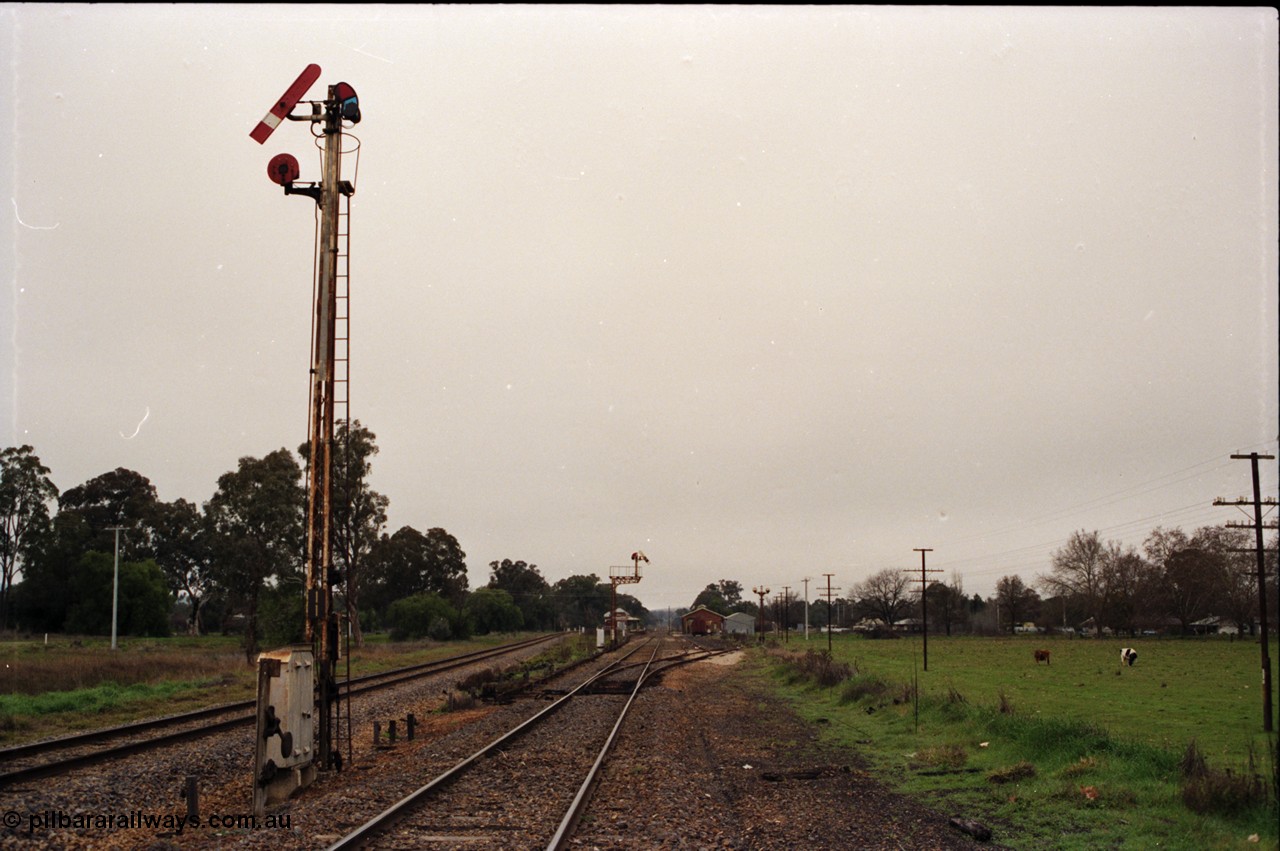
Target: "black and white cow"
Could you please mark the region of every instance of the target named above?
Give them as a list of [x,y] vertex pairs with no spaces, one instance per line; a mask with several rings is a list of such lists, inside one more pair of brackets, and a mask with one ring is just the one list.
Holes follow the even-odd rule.
[[1138,655],[1135,649],[1126,647],[1121,650],[1121,664],[1131,666],[1135,664]]

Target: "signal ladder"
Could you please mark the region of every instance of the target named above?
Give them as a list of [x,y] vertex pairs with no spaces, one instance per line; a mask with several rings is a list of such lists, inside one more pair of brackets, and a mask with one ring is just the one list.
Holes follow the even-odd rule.
[[336,249],[334,283],[335,312],[334,321],[334,372],[333,379],[334,425],[347,424],[344,433],[349,433],[350,392],[349,388],[350,346],[349,252],[350,230],[350,194],[341,192],[336,227]]

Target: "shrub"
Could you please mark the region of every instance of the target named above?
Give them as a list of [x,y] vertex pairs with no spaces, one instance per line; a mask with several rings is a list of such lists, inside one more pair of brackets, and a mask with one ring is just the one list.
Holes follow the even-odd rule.
[[839,698],[842,703],[855,703],[868,698],[878,700],[882,699],[891,689],[889,683],[877,677],[870,675],[862,675],[849,678],[842,687]]
[[440,713],[447,713],[457,711],[461,711],[473,708],[476,702],[475,698],[472,694],[465,692],[453,691],[449,691],[439,709]]
[[924,765],[944,769],[958,769],[963,767],[968,759],[967,752],[962,745],[948,744],[934,747],[926,747],[919,750],[916,754],[916,760]]
[[494,632],[513,632],[519,630],[524,624],[523,614],[508,592],[502,589],[480,588],[470,594],[464,605],[464,611],[477,634],[484,635]]
[[1189,809],[1201,815],[1229,816],[1245,812],[1264,805],[1267,800],[1267,791],[1263,779],[1256,774],[1249,776],[1235,774],[1231,770],[1206,769],[1202,772],[1187,779],[1182,788],[1182,800]]
[[792,653],[784,651],[773,651],[771,655],[785,664],[790,672],[792,682],[809,681],[821,687],[828,688],[836,686],[853,676],[855,671],[851,665],[833,660],[830,654],[825,651],[806,650],[803,654]]
[[449,621],[446,617],[439,615],[435,615],[431,617],[428,629],[428,636],[432,639],[438,641],[447,641],[453,636],[453,630]]
[[396,641],[429,637],[438,640],[466,637],[467,631],[461,616],[448,602],[438,595],[429,593],[420,593],[396,601],[389,606],[386,618],[392,640]]
[[459,681],[457,686],[458,690],[473,695],[477,693],[487,684],[492,683],[501,678],[502,674],[494,668],[485,668],[466,676]]
[[1236,774],[1230,770],[1210,769],[1194,738],[1185,750],[1179,766],[1183,781],[1181,796],[1184,804],[1197,814],[1228,816],[1265,806],[1269,797],[1266,781],[1255,769],[1254,754],[1250,753],[1248,774]]
[[261,639],[267,647],[279,647],[302,642],[305,634],[305,592],[291,584],[281,588],[264,589],[261,594],[259,606],[259,627]]
[[[163,572],[152,560],[119,564],[117,604],[117,630],[120,635],[166,636],[170,633],[169,614],[172,602]],[[116,584],[115,562],[112,555],[90,551],[80,559],[70,581],[71,601],[65,625],[67,631],[81,634],[106,635],[111,633],[113,588]]]
[[1002,784],[1036,776],[1036,768],[1031,762],[1022,761],[1010,766],[996,770],[988,774],[987,778],[991,783]]
[[1207,765],[1204,756],[1198,749],[1196,740],[1192,739],[1185,750],[1179,766],[1181,777],[1187,779],[1203,776],[1207,771]]
[[1063,777],[1070,778],[1074,778],[1092,771],[1098,767],[1098,762],[1094,757],[1088,756],[1083,756],[1078,761],[1065,766],[1060,772]]

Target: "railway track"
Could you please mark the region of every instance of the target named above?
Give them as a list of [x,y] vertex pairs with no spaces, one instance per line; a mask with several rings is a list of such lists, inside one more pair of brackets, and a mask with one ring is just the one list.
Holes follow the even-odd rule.
[[590,802],[592,792],[628,712],[644,685],[672,666],[714,655],[716,651],[688,650],[660,655],[673,647],[671,639],[649,639],[621,652],[593,673],[579,672],[565,688],[544,690],[548,705],[522,720],[332,844],[329,851],[362,848],[393,849],[464,845],[469,848],[543,847],[556,850],[567,847]]
[[[256,700],[246,700],[134,723],[0,749],[0,790],[32,780],[56,775],[109,760],[200,738],[256,722]],[[353,678],[341,684],[344,699],[375,691],[498,657],[559,638],[561,634],[551,634],[495,647]]]

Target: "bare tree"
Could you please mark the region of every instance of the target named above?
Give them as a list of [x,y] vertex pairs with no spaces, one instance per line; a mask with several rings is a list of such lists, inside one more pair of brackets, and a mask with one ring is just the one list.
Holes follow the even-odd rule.
[[902,570],[885,569],[875,574],[856,586],[854,595],[860,608],[866,615],[882,620],[886,626],[890,626],[901,617],[911,604],[908,592],[909,578]]
[[1247,545],[1247,537],[1238,530],[1204,527],[1189,538],[1180,529],[1168,530],[1156,528],[1143,546],[1159,574],[1159,582],[1154,586],[1152,597],[1162,614],[1178,621],[1183,634],[1191,632],[1193,623],[1215,613],[1214,608],[1223,609],[1217,613],[1238,621],[1242,615],[1250,621],[1256,595],[1250,582],[1238,583],[1236,573],[1248,573],[1247,557],[1232,551]]
[[1106,623],[1118,632],[1128,632],[1131,636],[1137,633],[1138,623],[1151,606],[1153,595],[1160,584],[1151,580],[1152,567],[1132,548],[1112,542],[1107,545],[1104,564],[1104,578],[1108,592]]
[[1093,618],[1095,633],[1100,637],[1109,593],[1106,574],[1107,551],[1097,531],[1087,532],[1082,530],[1072,534],[1067,543],[1052,554],[1052,566],[1050,574],[1039,579],[1041,586],[1052,594],[1078,597]]

